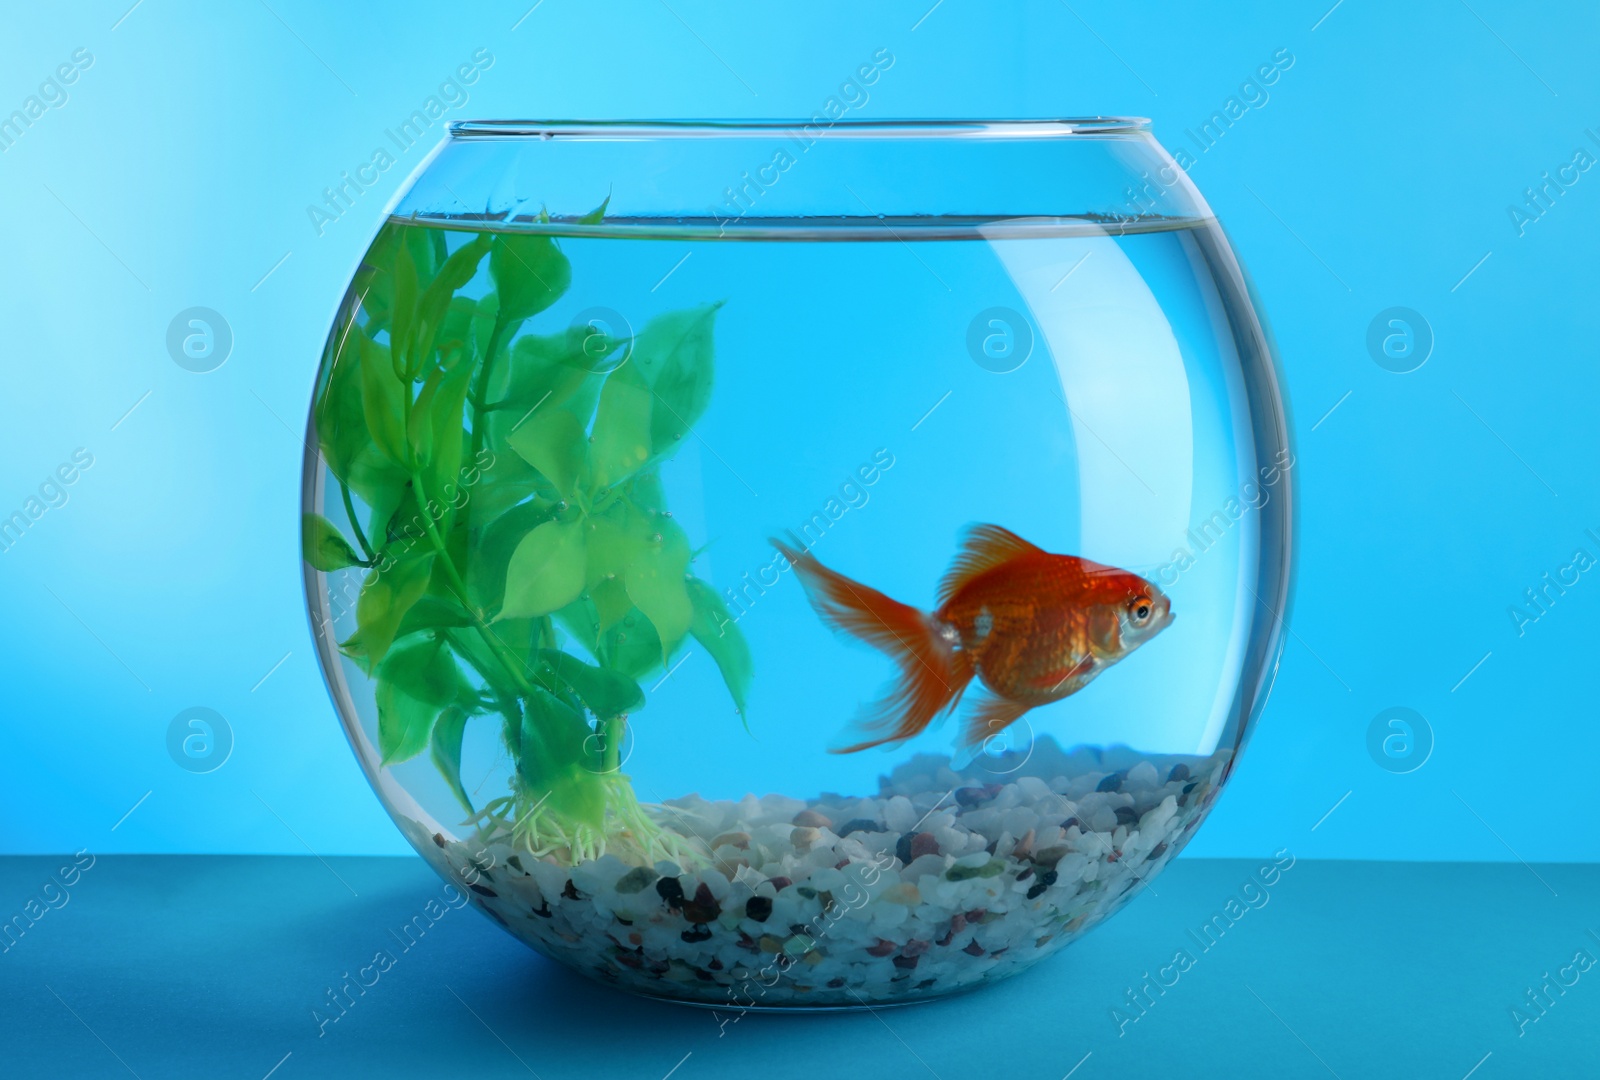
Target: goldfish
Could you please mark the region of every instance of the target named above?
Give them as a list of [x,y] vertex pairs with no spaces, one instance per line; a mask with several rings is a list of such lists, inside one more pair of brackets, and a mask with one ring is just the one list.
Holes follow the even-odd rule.
[[950,569],[938,584],[935,609],[925,613],[828,568],[807,551],[798,550],[775,538],[771,541],[796,571],[812,606],[824,624],[873,646],[896,662],[900,675],[885,697],[867,707],[859,723],[872,737],[831,752],[850,753],[914,737],[936,718],[954,711],[975,678],[982,684],[964,718],[960,743],[970,753],[1032,709],[1073,695],[1165,629],[1175,618],[1169,598],[1156,585],[1133,573],[1074,556],[1047,552],[1002,527],[987,524],[969,527]]

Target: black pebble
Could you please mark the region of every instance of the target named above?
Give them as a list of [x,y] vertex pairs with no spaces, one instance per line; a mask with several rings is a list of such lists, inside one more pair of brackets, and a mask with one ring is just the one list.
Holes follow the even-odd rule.
[[1190,771],[1188,765],[1183,763],[1179,763],[1172,768],[1166,782],[1180,782],[1188,780],[1190,776]]
[[915,833],[905,833],[898,840],[896,846],[896,855],[902,864],[909,864],[912,860],[912,843]]
[[680,880],[676,878],[662,878],[656,882],[656,891],[665,901],[668,908],[674,910],[682,905],[685,898]]
[[1061,825],[1062,830],[1065,831],[1075,826],[1079,827],[1081,831],[1083,828],[1082,824],[1076,815],[1065,820]]
[[697,924],[690,929],[684,931],[679,935],[684,942],[693,943],[709,940],[712,936],[710,929],[705,924]]
[[844,837],[853,832],[877,832],[882,830],[882,825],[870,819],[858,818],[849,821],[837,830],[837,835]]
[[1138,816],[1136,812],[1132,807],[1122,806],[1115,809],[1116,820],[1120,824],[1135,824],[1138,820]]
[[758,922],[764,922],[770,917],[773,907],[772,900],[765,897],[755,896],[746,901],[745,912],[746,917]]
[[480,895],[491,897],[495,897],[498,895],[494,891],[482,885],[476,883],[472,883],[468,886],[472,891]]
[[1058,880],[1057,870],[1052,869],[1041,871],[1036,883],[1030,889],[1027,895],[1029,899],[1034,899],[1041,895]]
[[1126,776],[1126,770],[1119,770],[1104,777],[1097,786],[1096,792],[1118,792]]

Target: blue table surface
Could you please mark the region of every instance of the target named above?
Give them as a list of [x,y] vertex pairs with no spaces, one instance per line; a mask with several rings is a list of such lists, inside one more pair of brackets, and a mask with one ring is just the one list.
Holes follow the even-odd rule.
[[[1266,890],[1250,884],[1258,862],[1182,859],[1122,913],[1061,954],[1004,983],[937,1002],[869,1012],[799,1015],[716,1013],[630,997],[583,979],[523,947],[473,909],[451,910],[407,951],[393,933],[442,895],[443,883],[416,858],[101,857],[63,892],[46,884],[70,858],[0,858],[0,915],[44,912],[0,957],[0,1077],[263,1077],[404,1076],[775,1080],[847,1076],[886,1078],[1325,1077],[1490,1078],[1600,1076],[1600,968],[1585,970],[1600,953],[1600,866],[1565,865],[1297,862]],[[329,1024],[328,992],[364,966],[378,979]],[[1236,921],[1206,949],[1195,935],[1233,897]],[[386,972],[369,967],[380,950],[394,957]]]

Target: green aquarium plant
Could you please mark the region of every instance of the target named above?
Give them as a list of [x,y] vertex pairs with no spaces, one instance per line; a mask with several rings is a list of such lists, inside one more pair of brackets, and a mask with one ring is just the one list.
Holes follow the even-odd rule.
[[[532,323],[568,290],[573,267],[554,238],[535,231],[458,231],[394,221],[385,224],[363,262],[330,341],[313,407],[313,428],[349,531],[314,513],[303,519],[303,558],[319,572],[362,574],[354,629],[339,650],[372,680],[381,760],[388,766],[428,753],[464,808],[468,822],[535,852],[582,860],[609,850],[643,859],[690,856],[681,839],[658,828],[619,768],[627,719],[646,704],[640,681],[665,668],[691,637],[715,660],[742,719],[752,671],[748,646],[714,589],[691,573],[692,542],[669,512],[659,470],[690,434],[712,398],[716,303],[660,315],[628,339],[590,323],[537,329]],[[511,792],[476,808],[460,776],[464,731],[469,724],[494,720],[512,767]]]

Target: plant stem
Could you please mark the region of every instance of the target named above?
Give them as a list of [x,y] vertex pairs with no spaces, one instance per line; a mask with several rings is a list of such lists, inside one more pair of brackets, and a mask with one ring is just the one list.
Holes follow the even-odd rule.
[[369,565],[375,561],[376,555],[362,529],[347,484],[341,479],[339,483],[343,505],[349,521],[361,548],[367,559]]
[[[472,603],[466,584],[454,562],[431,514],[424,509],[423,517],[426,531],[446,572],[452,587],[465,610],[474,618],[476,628],[489,648],[499,657],[507,673],[526,695],[532,693],[533,688],[520,669],[522,665],[509,648],[492,630],[483,616]],[[419,503],[426,509],[426,492],[419,469],[413,469],[412,481]]]
[[604,773],[616,773],[620,768],[620,751],[626,728],[626,715],[619,715],[605,719],[602,723],[603,750],[602,769]]
[[472,391],[473,424],[471,460],[476,460],[482,451],[486,430],[484,415],[487,410],[486,402],[494,364],[500,347],[500,342],[507,325],[498,315],[488,343],[482,367]]

